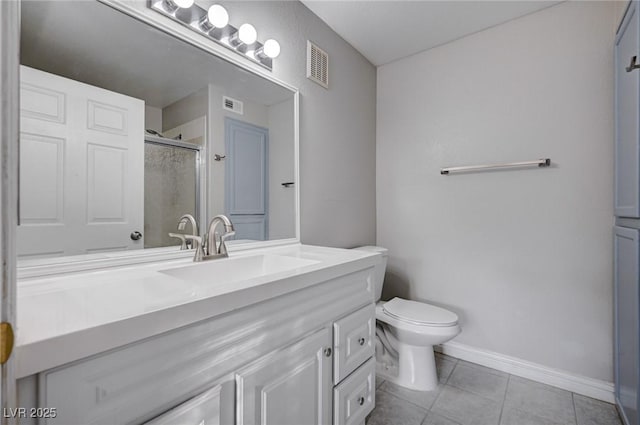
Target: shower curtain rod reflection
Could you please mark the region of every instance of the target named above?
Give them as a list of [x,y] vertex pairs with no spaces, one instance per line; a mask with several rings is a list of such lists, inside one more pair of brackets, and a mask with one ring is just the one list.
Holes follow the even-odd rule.
[[447,175],[454,172],[465,172],[483,170],[499,169],[504,168],[523,167],[530,166],[547,167],[551,165],[551,161],[548,157],[544,159],[542,159],[531,161],[516,162],[506,163],[492,164],[468,166],[451,167],[443,168],[439,171],[441,175]]

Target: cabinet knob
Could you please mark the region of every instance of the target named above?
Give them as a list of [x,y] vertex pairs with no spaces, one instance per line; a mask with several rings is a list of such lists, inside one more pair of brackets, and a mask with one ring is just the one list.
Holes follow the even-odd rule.
[[359,397],[358,399],[358,403],[361,407],[364,404],[365,400],[365,398],[363,397]]
[[359,338],[358,342],[360,346],[363,346],[365,344],[366,340],[366,339],[362,337],[360,338]]
[[141,239],[143,235],[142,234],[142,233],[138,231],[135,231],[130,234],[130,236],[131,240],[136,241]]
[[326,357],[330,357],[332,354],[332,348],[325,348],[324,353],[324,354]]

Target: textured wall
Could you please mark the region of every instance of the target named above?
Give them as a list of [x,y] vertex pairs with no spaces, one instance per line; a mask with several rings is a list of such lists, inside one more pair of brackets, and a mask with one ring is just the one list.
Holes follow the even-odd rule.
[[[386,295],[399,294],[448,307],[459,314],[464,332],[455,341],[598,379],[612,380],[612,315],[613,33],[614,4],[606,2],[566,2],[428,51],[378,68],[377,155],[378,243],[391,250]],[[537,159],[550,156],[553,167],[440,176],[440,167]]]

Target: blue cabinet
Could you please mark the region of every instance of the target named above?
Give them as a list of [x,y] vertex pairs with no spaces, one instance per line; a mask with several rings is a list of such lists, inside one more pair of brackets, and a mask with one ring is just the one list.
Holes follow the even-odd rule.
[[639,300],[640,230],[622,227],[615,227],[614,236],[614,245],[615,265],[614,269],[615,307],[615,390],[616,402],[627,425],[638,425],[638,383],[640,378],[639,371],[639,317],[638,310]]
[[615,174],[615,214],[620,217],[640,218],[640,165],[639,132],[640,69],[633,68],[632,63],[640,63],[640,23],[638,5],[638,1],[632,1],[629,6],[617,33],[615,44],[615,61],[616,65],[615,76],[616,111],[615,118],[616,133],[615,152],[616,169]]

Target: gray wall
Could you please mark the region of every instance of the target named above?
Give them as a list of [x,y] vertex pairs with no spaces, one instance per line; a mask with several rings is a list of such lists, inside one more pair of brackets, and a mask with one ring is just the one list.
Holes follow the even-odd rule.
[[291,238],[295,237],[295,191],[293,187],[283,187],[281,183],[294,181],[294,113],[294,103],[292,99],[268,107],[269,137],[269,239],[276,239]]
[[[614,4],[605,2],[567,2],[378,68],[377,153],[378,244],[391,249],[385,296],[398,294],[448,307],[460,315],[463,331],[454,341],[593,378],[612,381],[612,276],[613,74]],[[537,159],[550,156],[553,168],[533,169],[440,176],[440,167]]]
[[162,108],[153,107],[145,104],[145,130],[150,129],[160,133],[163,131],[162,122]]
[[169,130],[193,120],[207,115],[209,104],[209,98],[208,87],[203,87],[197,91],[167,106],[162,109],[162,123],[163,131]]

